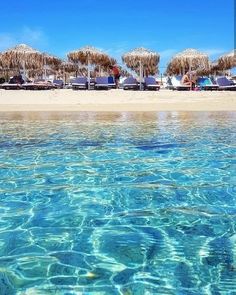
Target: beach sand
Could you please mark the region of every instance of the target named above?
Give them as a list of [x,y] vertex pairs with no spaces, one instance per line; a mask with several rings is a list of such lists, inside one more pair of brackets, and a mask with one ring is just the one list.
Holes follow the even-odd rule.
[[0,112],[31,111],[110,111],[169,111],[236,111],[236,92],[230,91],[185,91],[174,91],[161,89],[160,91],[128,91],[120,90],[98,91],[74,91],[70,89],[43,91],[7,90],[0,90]]

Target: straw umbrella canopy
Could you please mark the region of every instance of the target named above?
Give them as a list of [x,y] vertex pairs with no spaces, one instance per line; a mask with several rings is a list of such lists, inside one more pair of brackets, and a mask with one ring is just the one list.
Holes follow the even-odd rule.
[[231,51],[231,52],[220,57],[218,61],[219,67],[223,70],[228,70],[234,67],[236,67],[236,51],[235,49]]
[[69,61],[76,63],[80,63],[83,65],[87,65],[88,69],[88,87],[90,90],[90,65],[93,64],[97,65],[101,65],[107,62],[109,62],[109,56],[98,49],[97,49],[93,47],[87,46],[82,48],[68,53],[67,56]]
[[12,70],[15,69],[23,69],[25,75],[26,68],[28,70],[34,70],[36,71],[41,70],[45,68],[45,72],[46,70],[46,66],[55,66],[59,64],[60,63],[60,59],[56,57],[39,51],[32,48],[27,45],[23,44],[19,44],[19,45],[9,49],[1,54],[0,59],[3,68]]
[[157,68],[160,58],[159,54],[157,53],[144,48],[137,48],[127,53],[122,56],[122,59],[126,66],[137,73],[137,75],[139,71],[140,79],[140,91],[142,87],[141,81],[142,83],[143,73],[144,67],[146,71],[151,74],[156,74],[157,72]]
[[110,67],[115,65],[117,64],[117,60],[111,57],[109,57],[109,58],[103,61],[99,66],[100,70],[102,68],[104,71],[108,73],[110,71]]
[[209,69],[209,59],[208,55],[199,51],[195,49],[187,49],[179,53],[173,57],[170,63],[167,68],[174,70],[175,75],[177,70],[179,74],[183,69],[184,71],[189,70],[191,73],[191,70],[196,70],[200,69],[205,70]]
[[179,65],[172,60],[167,66],[166,70],[166,74],[169,75],[179,75],[181,72],[181,67],[179,67]]
[[216,61],[217,60],[210,62],[210,74],[216,75],[220,75],[218,74],[222,75],[223,70],[221,66],[219,65],[219,61],[220,60]]
[[60,66],[60,70],[62,70],[68,73],[72,73],[77,71],[78,67],[77,65],[71,62],[63,61],[65,62],[62,62]]
[[45,53],[43,53],[43,57],[44,65],[50,66],[54,68],[59,68],[60,64],[61,66],[62,61],[61,59],[53,55]]
[[87,68],[85,67],[79,68],[78,65],[72,62],[66,61],[64,61],[60,64],[59,69],[60,73],[64,76],[64,80],[66,80],[66,76],[67,74],[76,73],[76,77],[77,75],[82,76],[87,76]]
[[1,70],[3,66],[2,53],[0,53],[0,68]]
[[43,53],[43,63],[42,67],[45,80],[47,76],[47,71],[48,71],[55,74],[59,69],[62,62],[63,61],[59,58],[55,56],[45,53]]
[[212,61],[210,62],[209,63],[209,68],[207,69],[200,69],[196,71],[197,75],[203,76],[204,75],[208,76],[209,75],[213,75],[220,74],[222,73],[222,69],[219,65],[218,61]]
[[1,54],[1,58],[2,64],[4,68],[12,69],[21,68],[25,71],[26,68],[37,68],[37,67],[42,65],[42,60],[43,56],[42,53],[24,44],[19,44],[21,45],[18,45],[13,48],[11,48]]

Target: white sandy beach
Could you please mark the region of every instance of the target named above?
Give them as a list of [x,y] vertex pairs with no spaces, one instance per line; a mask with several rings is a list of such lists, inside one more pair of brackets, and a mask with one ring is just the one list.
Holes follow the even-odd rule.
[[145,91],[128,91],[120,90],[98,91],[74,91],[70,89],[65,89],[61,90],[40,91],[10,90],[0,90],[0,111],[4,112],[19,111],[236,111],[236,93],[232,91],[193,91],[181,92],[161,89],[159,92]]

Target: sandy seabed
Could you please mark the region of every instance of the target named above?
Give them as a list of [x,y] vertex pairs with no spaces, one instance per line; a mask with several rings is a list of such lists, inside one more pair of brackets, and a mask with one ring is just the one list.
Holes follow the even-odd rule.
[[160,91],[128,91],[120,90],[98,91],[74,91],[70,89],[59,89],[57,90],[42,91],[16,90],[0,90],[0,112],[33,111],[33,112],[50,111],[62,111],[66,112],[77,111],[101,111],[105,112],[128,111],[138,112],[151,111],[236,111],[236,92],[232,91],[174,91],[161,89]]

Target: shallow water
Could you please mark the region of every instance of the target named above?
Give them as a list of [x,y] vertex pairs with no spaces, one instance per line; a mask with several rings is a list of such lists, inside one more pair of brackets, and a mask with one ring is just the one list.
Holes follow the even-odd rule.
[[236,295],[236,131],[236,113],[168,113],[116,113],[112,114],[94,113],[54,114],[21,113],[0,114],[0,294],[32,294],[36,295],[61,294],[71,295],[84,294],[121,294],[125,295],[158,294],[231,294]]

